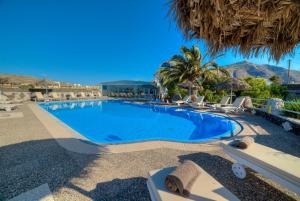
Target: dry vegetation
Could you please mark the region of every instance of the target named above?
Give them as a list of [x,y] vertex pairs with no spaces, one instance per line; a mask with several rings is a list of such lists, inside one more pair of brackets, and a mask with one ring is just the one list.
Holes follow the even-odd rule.
[[283,56],[292,52],[295,47],[300,40],[300,0],[207,0],[173,0],[171,4],[170,15],[175,18],[176,22],[187,38],[205,39],[212,55],[232,47],[235,51],[239,51],[246,56],[257,55],[264,52],[269,53],[272,58],[278,60]]

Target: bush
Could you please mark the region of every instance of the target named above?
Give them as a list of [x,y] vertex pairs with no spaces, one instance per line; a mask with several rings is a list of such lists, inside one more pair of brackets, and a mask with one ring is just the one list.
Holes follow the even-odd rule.
[[265,99],[270,97],[270,90],[268,86],[267,85],[265,80],[261,78],[260,78],[249,77],[244,80],[251,86],[251,89],[244,91],[240,94],[243,96],[249,96],[253,98],[258,98]]
[[287,87],[285,86],[283,86],[275,84],[272,84],[269,86],[270,92],[271,97],[284,99],[288,96]]
[[173,86],[171,89],[171,86],[168,90],[168,96],[171,97],[178,95],[182,98],[183,98],[188,95],[188,90],[181,88],[177,86]]
[[[285,103],[284,108],[284,109],[293,111],[300,112],[300,99],[291,99],[293,100],[289,100],[289,102],[296,102],[294,103]],[[296,114],[292,112],[284,111],[284,114],[287,116],[294,118],[300,119],[300,114]]]
[[222,90],[222,91],[215,92],[211,90],[207,89],[204,90],[198,94],[205,96],[205,101],[214,103],[221,102],[219,101],[223,98],[222,97],[227,95],[226,91]]

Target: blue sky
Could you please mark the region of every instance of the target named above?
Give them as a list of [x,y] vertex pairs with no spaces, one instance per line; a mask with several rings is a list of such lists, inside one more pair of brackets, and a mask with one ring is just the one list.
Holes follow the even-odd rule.
[[[93,84],[104,81],[124,79],[143,80],[152,80],[153,75],[163,61],[167,60],[174,54],[179,53],[179,46],[197,44],[204,48],[203,43],[195,41],[185,41],[181,33],[167,16],[168,6],[165,0],[153,0],[149,1],[137,0],[118,0],[112,1],[94,0],[0,0],[0,73],[11,73],[41,77],[45,76],[50,79],[86,84]],[[217,60],[220,65],[225,65],[241,61],[246,59],[228,52],[225,56]],[[300,51],[296,50],[296,54],[292,59],[292,69],[300,71]],[[275,64],[273,61],[269,62],[267,57],[247,59],[255,63],[266,63]],[[279,62],[278,66],[287,66],[287,57]]]

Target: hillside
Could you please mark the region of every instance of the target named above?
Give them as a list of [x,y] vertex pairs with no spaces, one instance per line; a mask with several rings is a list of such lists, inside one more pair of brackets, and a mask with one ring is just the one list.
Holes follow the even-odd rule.
[[[30,76],[24,76],[12,74],[0,74],[0,80],[2,79],[6,80],[10,83],[19,84],[31,84],[33,85],[42,80],[43,80],[42,78],[38,78]],[[46,80],[50,83],[54,83],[57,81],[51,80]],[[61,84],[66,84],[63,82],[61,82]]]
[[23,76],[11,74],[0,74],[0,79],[6,79],[11,83],[19,83],[34,84],[39,81],[41,80],[41,79],[30,76]]
[[[284,68],[276,66],[265,64],[256,64],[246,61],[245,61],[237,63],[226,66],[224,67],[230,72],[231,72],[234,77],[239,78],[244,78],[249,76],[260,77],[267,79],[269,79],[271,76],[276,75],[280,77],[284,82],[288,82],[288,70]],[[300,82],[300,71],[291,70],[291,79],[289,80],[296,82]]]

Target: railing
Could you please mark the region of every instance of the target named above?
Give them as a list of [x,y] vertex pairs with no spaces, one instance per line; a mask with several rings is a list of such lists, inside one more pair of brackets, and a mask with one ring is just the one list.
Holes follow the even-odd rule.
[[[279,109],[279,110],[283,115],[295,118],[300,119],[300,102],[290,101],[284,101],[284,108]],[[260,108],[268,110],[268,106],[267,103],[268,99],[258,98],[250,98],[252,99],[252,103],[255,108]]]
[[253,105],[257,108],[266,108],[267,104],[267,100],[269,99],[255,98],[251,98],[252,102]]

